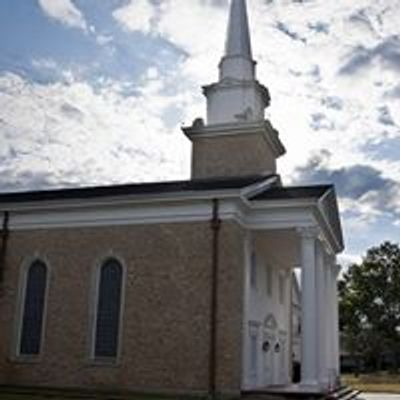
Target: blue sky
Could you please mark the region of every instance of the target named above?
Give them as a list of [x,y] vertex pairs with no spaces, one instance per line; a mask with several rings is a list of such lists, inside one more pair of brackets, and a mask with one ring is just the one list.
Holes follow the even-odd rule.
[[[217,65],[222,54],[228,13],[228,0],[2,0],[0,7],[0,191],[9,191],[188,178],[190,173],[190,146],[179,128],[206,113],[200,86],[217,80]],[[271,90],[272,104],[266,114],[279,131],[288,153],[278,164],[285,184],[334,182],[337,186],[347,247],[343,260],[357,260],[367,247],[385,240],[397,241],[400,236],[400,36],[398,24],[400,17],[400,0],[248,0],[254,55],[258,62],[258,78]]]

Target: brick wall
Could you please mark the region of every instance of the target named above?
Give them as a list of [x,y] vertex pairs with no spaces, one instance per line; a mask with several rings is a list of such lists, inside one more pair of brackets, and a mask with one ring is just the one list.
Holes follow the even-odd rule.
[[[12,232],[10,236],[3,294],[0,300],[0,383],[11,385],[34,385],[59,387],[112,388],[136,390],[192,392],[208,390],[209,326],[211,259],[212,238],[209,223],[191,223],[120,227],[81,228]],[[220,391],[236,393],[240,390],[241,358],[241,323],[243,258],[242,231],[234,223],[224,223],[221,228],[218,357],[218,386]],[[91,309],[94,302],[94,276],[97,265],[112,254],[123,260],[126,267],[125,297],[123,311],[121,355],[116,365],[96,365],[90,358]],[[36,254],[49,263],[50,280],[43,352],[35,363],[26,363],[13,359],[13,342],[21,268],[24,263],[33,259]]]
[[195,139],[193,143],[192,156],[192,174],[193,178],[202,178],[217,177],[257,175],[276,172],[276,163],[275,158],[266,142],[265,137],[261,134],[249,134],[240,136],[226,136],[206,138],[200,137]]

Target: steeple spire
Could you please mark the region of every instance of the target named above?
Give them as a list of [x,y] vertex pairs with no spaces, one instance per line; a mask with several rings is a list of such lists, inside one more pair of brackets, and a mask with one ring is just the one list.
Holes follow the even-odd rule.
[[219,65],[219,79],[217,83],[203,87],[203,91],[207,99],[207,121],[208,125],[251,121],[263,121],[266,108],[270,100],[268,90],[256,80],[256,63],[252,57],[250,33],[246,4],[246,0],[231,0],[228,28],[224,54]]
[[225,56],[229,57],[238,56],[252,60],[252,56],[250,35],[246,4],[246,0],[232,0],[229,19],[225,49]]
[[249,81],[255,79],[255,63],[252,58],[252,52],[249,26],[246,3],[246,0],[231,0],[229,21],[225,46],[225,53],[220,64],[220,82],[226,78]]

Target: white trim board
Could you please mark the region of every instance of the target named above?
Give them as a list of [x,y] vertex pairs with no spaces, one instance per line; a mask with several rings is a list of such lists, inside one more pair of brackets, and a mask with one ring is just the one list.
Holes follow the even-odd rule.
[[[99,205],[82,203],[80,207],[76,204],[69,208],[67,203],[64,207],[20,210],[11,212],[9,226],[11,231],[17,231],[41,229],[73,228],[82,227],[117,226],[172,223],[205,222],[212,218],[213,206],[212,199],[183,199],[179,201],[144,202],[107,204]],[[248,202],[243,196],[238,196],[220,199],[220,219],[225,220],[233,220],[245,228],[256,230],[289,229],[312,226],[319,227],[325,239],[335,252],[342,251],[335,236],[333,228],[322,214],[322,210],[318,206],[318,199],[299,199],[254,203]]]

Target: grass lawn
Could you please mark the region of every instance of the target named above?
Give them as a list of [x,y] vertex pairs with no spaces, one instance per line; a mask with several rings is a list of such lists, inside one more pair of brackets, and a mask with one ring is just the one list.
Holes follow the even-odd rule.
[[362,374],[356,377],[352,374],[346,375],[342,375],[342,382],[347,385],[365,392],[397,393],[400,393],[400,375],[396,375],[385,373],[377,373],[373,374]]

